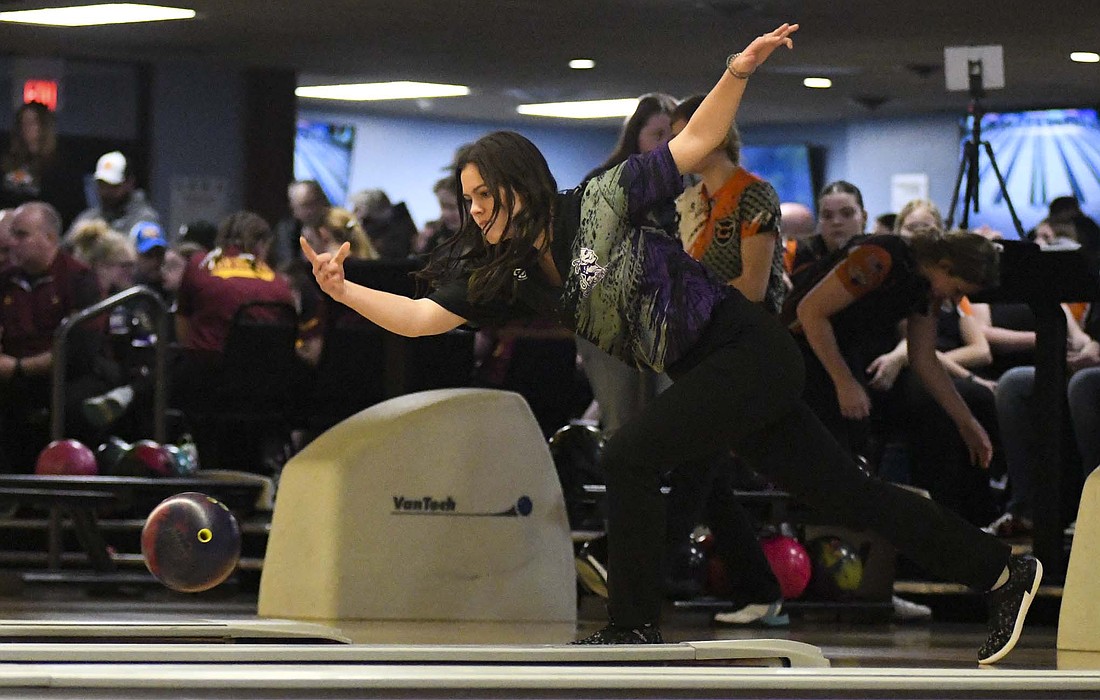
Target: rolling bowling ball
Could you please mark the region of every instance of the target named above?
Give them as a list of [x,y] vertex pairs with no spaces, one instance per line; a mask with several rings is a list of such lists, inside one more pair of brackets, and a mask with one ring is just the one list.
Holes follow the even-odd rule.
[[166,477],[175,475],[175,469],[173,465],[173,457],[165,447],[152,440],[141,440],[136,442],[125,452],[112,471],[115,476],[138,477]]
[[796,599],[804,593],[812,577],[812,566],[810,557],[804,546],[795,538],[782,535],[775,535],[761,540],[761,547],[780,585],[782,595],[785,600]]
[[101,473],[106,474],[114,474],[118,464],[124,455],[131,447],[130,443],[115,436],[109,436],[105,441],[96,448],[96,459]]
[[851,597],[862,583],[863,571],[863,562],[856,549],[850,544],[838,537],[825,535],[810,541],[807,546],[812,564],[812,574],[809,589],[817,596],[827,600],[843,600]]
[[217,586],[230,576],[238,564],[241,550],[241,533],[236,519],[226,506],[219,501],[204,494],[193,492],[184,492],[165,499],[151,511],[143,527],[141,537],[141,550],[147,568],[157,579],[170,589],[180,592],[201,592]]
[[72,439],[64,439],[51,442],[39,453],[35,466],[35,474],[42,475],[92,476],[98,474],[98,467],[95,455],[92,450],[79,441]]

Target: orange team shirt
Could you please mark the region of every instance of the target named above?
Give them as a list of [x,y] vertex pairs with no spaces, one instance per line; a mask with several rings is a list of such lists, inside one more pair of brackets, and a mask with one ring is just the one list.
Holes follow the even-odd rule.
[[[743,272],[743,263],[741,241],[762,233],[777,233],[780,216],[778,196],[770,184],[740,167],[713,194],[701,183],[688,188],[677,199],[681,239],[685,249],[692,257],[702,262],[714,273],[727,281],[740,277]],[[783,248],[776,242],[767,289],[765,295],[765,305],[778,313],[785,295],[783,280]]]

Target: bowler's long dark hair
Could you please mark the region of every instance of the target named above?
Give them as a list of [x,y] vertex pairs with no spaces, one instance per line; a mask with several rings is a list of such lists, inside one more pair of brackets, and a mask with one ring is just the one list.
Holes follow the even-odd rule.
[[[467,294],[468,299],[475,303],[498,299],[513,300],[517,287],[516,269],[529,266],[548,249],[557,185],[541,152],[526,138],[515,132],[503,131],[492,133],[465,147],[456,156],[454,171],[458,201],[463,202],[460,234],[438,254],[433,256],[418,276],[435,287],[461,269],[471,271]],[[462,191],[461,174],[464,168],[472,164],[477,168],[493,199],[492,221],[505,216],[505,234],[498,244],[490,245],[484,240],[482,231],[471,217]],[[521,205],[520,210],[512,215],[517,200]]]
[[943,234],[934,228],[916,233],[908,239],[908,244],[918,263],[947,263],[951,274],[982,289],[986,289],[998,285],[1000,276],[999,253],[996,246],[983,236],[960,229],[955,229]]
[[584,177],[585,182],[625,161],[632,155],[639,153],[639,137],[642,130],[653,116],[659,114],[671,115],[677,104],[676,99],[667,94],[655,92],[640,96],[635,110],[624,122],[614,149],[603,163]]

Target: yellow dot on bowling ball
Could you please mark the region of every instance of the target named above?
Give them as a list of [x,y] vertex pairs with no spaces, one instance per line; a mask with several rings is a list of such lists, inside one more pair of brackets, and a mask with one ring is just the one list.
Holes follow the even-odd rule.
[[212,533],[210,529],[206,528],[203,528],[198,531],[197,535],[197,539],[203,543],[209,543],[212,539]]

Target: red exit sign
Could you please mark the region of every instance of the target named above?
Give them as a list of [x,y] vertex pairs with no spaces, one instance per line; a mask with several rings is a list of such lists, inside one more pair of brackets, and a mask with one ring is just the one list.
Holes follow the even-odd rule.
[[47,80],[32,79],[24,81],[23,92],[23,103],[35,102],[39,102],[45,105],[52,111],[56,111],[58,103],[58,82],[55,80]]

